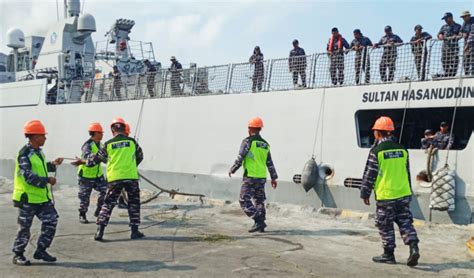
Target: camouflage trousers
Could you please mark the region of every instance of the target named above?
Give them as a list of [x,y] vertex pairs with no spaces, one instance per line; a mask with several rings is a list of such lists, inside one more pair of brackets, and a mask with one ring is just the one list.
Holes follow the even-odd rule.
[[416,231],[413,226],[413,217],[410,208],[411,197],[405,197],[399,199],[387,201],[377,201],[376,218],[375,222],[382,240],[383,249],[392,249],[396,248],[395,239],[394,221],[398,225],[402,239],[407,246],[412,242],[419,242]]
[[261,218],[264,220],[266,215],[265,204],[266,197],[265,192],[265,179],[258,179],[244,178],[241,186],[239,203],[244,213],[249,217],[254,219]]
[[88,209],[90,202],[90,196],[93,189],[99,193],[97,203],[97,207],[102,207],[107,189],[107,184],[103,178],[99,179],[92,179],[88,180],[82,179],[79,182],[79,190],[78,197],[80,201],[79,208],[79,212],[86,213]]
[[104,201],[104,203],[97,219],[97,224],[107,226],[111,216],[113,208],[114,208],[121,193],[123,188],[127,192],[128,200],[128,206],[129,222],[130,226],[140,225],[140,192],[139,185],[137,181],[121,181],[119,182],[113,182],[108,184],[108,189]]
[[51,202],[49,202],[42,204],[22,204],[19,208],[18,222],[19,226],[16,238],[14,242],[12,251],[16,253],[23,253],[30,239],[31,234],[30,229],[35,215],[42,223],[41,228],[41,232],[38,238],[37,245],[37,249],[46,250],[52,243],[56,230],[58,215],[56,210]]

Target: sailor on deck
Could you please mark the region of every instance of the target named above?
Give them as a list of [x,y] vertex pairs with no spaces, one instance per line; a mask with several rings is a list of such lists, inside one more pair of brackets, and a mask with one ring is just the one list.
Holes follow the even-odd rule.
[[427,41],[433,37],[428,33],[422,31],[423,27],[420,25],[416,25],[414,28],[415,34],[410,40],[412,52],[414,56],[415,60],[415,64],[418,76],[418,79],[422,81],[425,80],[426,71],[427,53],[428,55],[427,46]]
[[336,27],[331,30],[332,34],[328,42],[327,47],[327,52],[329,56],[330,60],[330,68],[329,68],[332,84],[335,85],[340,84],[341,86],[344,82],[344,49],[349,49],[350,47],[348,43],[345,38],[343,38]]
[[46,249],[50,247],[56,232],[58,214],[54,206],[54,202],[52,192],[50,187],[56,184],[56,177],[48,177],[48,172],[52,172],[56,171],[56,167],[63,162],[63,158],[58,158],[51,162],[46,162],[46,159],[41,149],[46,140],[46,133],[45,128],[41,122],[37,120],[33,120],[26,123],[24,127],[24,134],[28,139],[29,143],[19,151],[16,163],[14,177],[13,204],[19,209],[18,221],[19,227],[17,235],[13,245],[13,251],[15,255],[13,259],[13,263],[19,265],[30,265],[30,261],[25,258],[24,252],[31,236],[30,229],[35,215],[42,222],[41,227],[41,231],[38,237],[37,249],[33,256],[36,259],[48,262],[53,262],[57,259],[47,253]]
[[299,47],[299,41],[295,39],[292,43],[293,47],[289,54],[289,70],[293,76],[293,83],[294,87],[298,87],[298,76],[300,76],[302,83],[301,87],[306,87],[306,69],[307,65],[306,56],[305,52],[303,48]]
[[263,121],[257,117],[250,120],[248,127],[249,137],[245,138],[242,142],[237,159],[229,172],[229,177],[237,171],[243,164],[244,168],[244,175],[240,193],[240,205],[244,212],[247,216],[253,218],[255,223],[249,232],[264,232],[266,225],[265,221],[266,217],[265,202],[266,198],[265,193],[265,186],[267,174],[267,168],[270,173],[272,187],[276,190],[278,177],[270,153],[270,145],[260,136],[260,132],[263,127]]
[[374,190],[376,202],[376,225],[381,236],[384,253],[380,256],[373,257],[374,262],[381,263],[396,264],[394,253],[395,246],[395,238],[394,221],[398,226],[403,240],[405,244],[410,246],[410,254],[406,265],[413,266],[417,265],[420,256],[418,246],[418,239],[416,231],[413,226],[413,218],[410,209],[410,205],[412,193],[411,186],[409,164],[408,152],[402,145],[398,144],[392,134],[394,127],[393,121],[388,117],[380,117],[375,123],[373,128],[376,143],[370,151],[368,160],[365,168],[360,195],[366,205],[370,205],[370,197],[372,190]]
[[[84,224],[89,223],[86,215],[90,202],[90,196],[93,189],[99,192],[99,196],[97,200],[97,205],[93,216],[98,217],[100,211],[103,204],[107,188],[107,184],[102,171],[102,166],[99,164],[89,167],[84,164],[78,166],[79,191],[78,196],[80,201],[79,210],[79,221]],[[82,146],[82,154],[81,158],[87,160],[92,156],[97,154],[101,147],[101,141],[103,137],[103,129],[100,123],[91,123],[88,129],[90,137]]]
[[[393,34],[391,26],[388,25],[384,28],[385,34],[380,40],[374,47],[383,46],[383,52],[380,64],[380,75],[383,82],[392,81],[394,80],[394,75],[396,67],[397,51],[397,45],[403,42],[401,38],[397,35]],[[388,70],[388,77],[387,74],[387,68]]]
[[452,13],[446,12],[442,18],[442,20],[445,20],[446,24],[442,26],[438,34],[438,39],[443,40],[442,49],[442,55],[441,59],[443,67],[445,77],[454,77],[457,73],[458,66],[459,62],[459,46],[458,42],[459,38],[459,34],[461,30],[461,25],[454,22]]
[[145,62],[144,63],[147,68],[146,69],[146,75],[147,89],[150,96],[151,97],[155,97],[155,95],[156,95],[154,91],[155,85],[155,77],[157,73],[157,70],[155,66],[147,59],[143,61]]
[[356,84],[360,84],[360,74],[362,70],[365,76],[364,80],[366,84],[370,82],[370,61],[368,47],[373,45],[370,39],[366,37],[361,33],[360,29],[353,30],[354,38],[350,46],[355,52],[355,66]]
[[465,75],[474,75],[474,29],[472,25],[474,25],[474,17],[472,17],[469,11],[465,11],[460,15],[464,22],[461,28],[461,33],[464,39],[464,58],[463,63],[464,65]]

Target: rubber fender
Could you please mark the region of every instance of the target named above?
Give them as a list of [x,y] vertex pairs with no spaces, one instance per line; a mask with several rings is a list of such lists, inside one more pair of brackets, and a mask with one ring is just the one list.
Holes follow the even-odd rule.
[[307,192],[312,188],[317,185],[319,177],[319,171],[318,166],[314,159],[315,158],[312,158],[306,162],[303,169],[301,177],[301,183],[306,192]]

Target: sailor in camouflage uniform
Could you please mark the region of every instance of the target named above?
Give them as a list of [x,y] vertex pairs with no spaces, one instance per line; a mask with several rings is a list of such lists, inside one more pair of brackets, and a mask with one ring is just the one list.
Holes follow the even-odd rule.
[[103,239],[105,228],[108,225],[112,212],[123,189],[127,192],[128,202],[129,225],[131,228],[131,239],[137,239],[145,236],[138,229],[140,222],[140,190],[138,182],[139,177],[137,168],[143,159],[143,153],[137,142],[132,138],[125,135],[125,121],[121,118],[116,118],[111,125],[112,133],[114,137],[108,141],[104,143],[104,145],[97,154],[90,157],[86,160],[80,160],[73,162],[76,164],[85,164],[90,167],[101,163],[106,163],[106,171],[108,187],[104,202],[97,221],[98,229],[94,239],[100,241]]
[[[403,43],[402,39],[397,35],[392,32],[392,27],[387,25],[384,30],[385,30],[385,34],[380,40],[374,47],[383,46],[383,52],[381,60],[379,69],[381,78],[383,82],[390,82],[394,80],[395,72],[396,68],[397,50],[397,44]],[[387,73],[387,68],[388,70],[388,76]]]
[[408,152],[402,145],[398,144],[392,134],[394,127],[393,121],[388,117],[380,117],[375,123],[373,128],[375,137],[377,141],[373,148],[370,151],[368,160],[365,169],[360,195],[366,205],[370,205],[370,197],[372,190],[374,190],[376,202],[376,222],[382,241],[382,245],[384,249],[384,253],[380,256],[373,257],[374,262],[381,263],[396,264],[394,253],[395,246],[395,238],[394,221],[398,226],[404,243],[410,247],[409,257],[407,261],[407,265],[414,266],[418,264],[418,260],[420,256],[418,245],[419,240],[416,232],[413,226],[413,217],[410,209],[410,205],[412,193],[411,187],[409,165]]
[[24,127],[24,133],[30,142],[19,151],[16,163],[14,177],[13,203],[19,210],[18,222],[19,226],[18,232],[12,250],[15,255],[13,259],[13,263],[19,265],[31,265],[30,261],[24,257],[24,252],[31,236],[30,229],[35,215],[42,223],[40,232],[37,243],[37,249],[34,254],[33,258],[49,262],[55,262],[56,258],[47,253],[45,249],[49,248],[53,240],[56,230],[58,215],[53,203],[54,201],[51,189],[56,183],[55,177],[48,177],[48,172],[52,172],[56,171],[56,167],[62,163],[63,159],[59,157],[52,162],[47,162],[41,148],[44,144],[46,139],[46,132],[42,123],[37,120],[33,120],[26,123]]
[[442,49],[442,55],[441,59],[445,77],[454,77],[457,73],[459,61],[459,45],[458,41],[460,37],[459,36],[461,29],[461,25],[454,22],[452,13],[448,12],[443,15],[442,21],[443,19],[447,23],[443,25],[438,33],[438,39],[443,40]]
[[272,186],[275,190],[277,186],[277,174],[271,157],[269,144],[260,136],[260,132],[263,127],[263,121],[257,117],[251,120],[248,125],[249,136],[242,141],[238,157],[234,164],[229,171],[229,177],[237,171],[243,164],[244,168],[244,175],[240,193],[240,205],[245,214],[249,217],[253,218],[255,223],[249,232],[264,232],[266,225],[265,221],[266,217],[265,202],[266,198],[265,193],[265,186],[267,174],[267,168],[270,173]]
[[[78,196],[80,201],[79,212],[79,221],[84,224],[89,223],[86,216],[90,201],[90,196],[93,189],[99,192],[96,209],[94,213],[94,217],[98,217],[101,208],[103,204],[107,188],[107,184],[103,175],[101,164],[90,167],[81,164],[78,168],[79,190]],[[103,127],[98,123],[92,123],[88,128],[90,139],[85,142],[82,147],[82,159],[87,159],[97,153],[101,147],[101,142],[103,135]]]

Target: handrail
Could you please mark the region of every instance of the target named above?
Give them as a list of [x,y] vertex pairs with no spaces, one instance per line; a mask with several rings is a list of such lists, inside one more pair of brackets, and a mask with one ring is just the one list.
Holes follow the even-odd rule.
[[366,84],[376,84],[457,78],[463,70],[465,78],[474,75],[474,57],[467,60],[468,55],[463,51],[464,41],[460,39],[439,40],[433,39],[418,44],[406,43],[364,48],[360,52],[352,49],[333,53],[326,52],[297,57],[270,59],[257,64],[245,62],[205,67],[193,67],[180,70],[160,69],[156,72],[139,75],[122,75],[121,78],[108,77],[92,80],[79,80],[73,81],[65,98],[61,103],[129,100],[136,99],[243,93],[329,87],[336,86],[350,86]]

